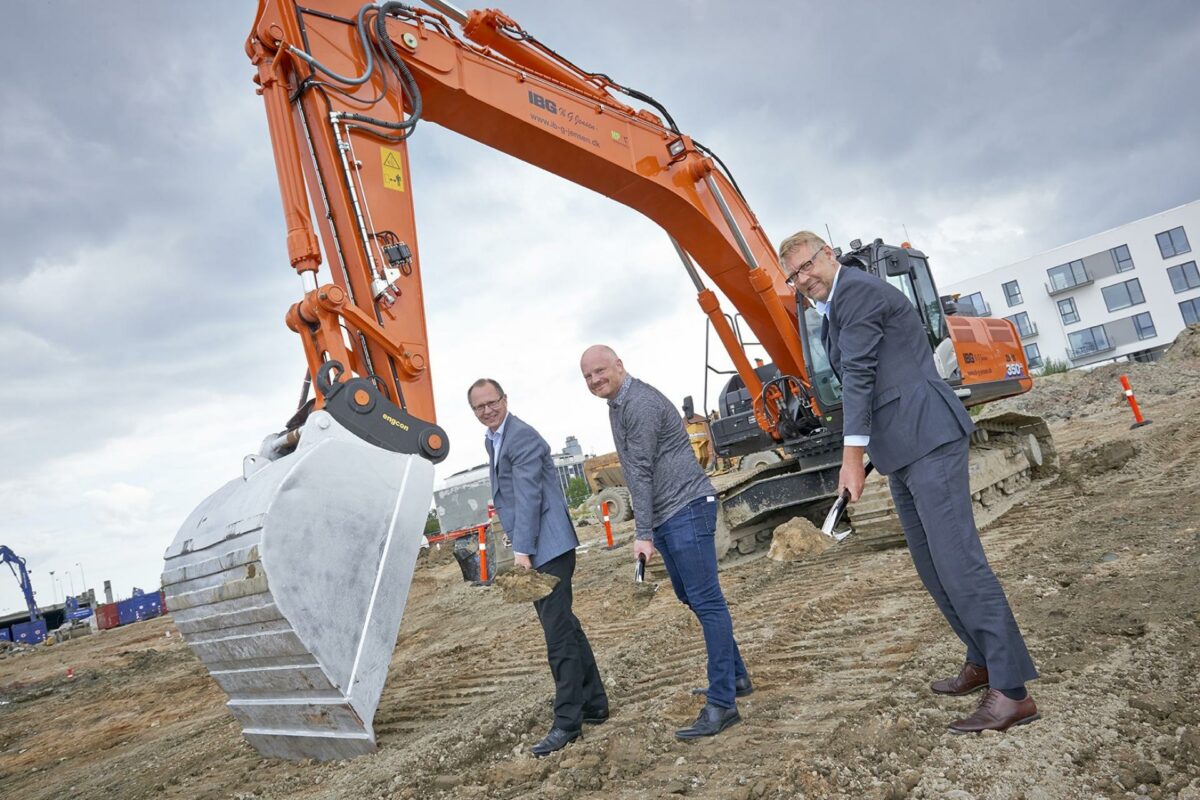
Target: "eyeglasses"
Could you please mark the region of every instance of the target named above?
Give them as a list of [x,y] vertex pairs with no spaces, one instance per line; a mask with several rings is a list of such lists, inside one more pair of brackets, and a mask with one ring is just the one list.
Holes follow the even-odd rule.
[[493,411],[498,410],[506,399],[506,395],[501,395],[498,399],[472,406],[473,411],[477,414],[483,413],[486,411]]
[[823,246],[813,253],[810,259],[800,264],[785,281],[789,287],[795,288],[795,282],[800,275],[811,270],[817,258],[823,251]]

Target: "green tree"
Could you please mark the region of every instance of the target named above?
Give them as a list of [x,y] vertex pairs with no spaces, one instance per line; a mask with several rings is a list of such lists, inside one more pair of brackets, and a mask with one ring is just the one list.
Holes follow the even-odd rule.
[[580,477],[573,477],[568,480],[566,497],[569,508],[575,508],[583,504],[590,495],[590,490],[585,480]]
[[429,512],[424,530],[424,535],[428,536],[435,535],[440,533],[440,529],[437,515],[435,510],[431,510]]
[[1042,376],[1053,374],[1064,373],[1070,371],[1070,363],[1066,360],[1056,360],[1053,358],[1045,358],[1043,365],[1037,374]]

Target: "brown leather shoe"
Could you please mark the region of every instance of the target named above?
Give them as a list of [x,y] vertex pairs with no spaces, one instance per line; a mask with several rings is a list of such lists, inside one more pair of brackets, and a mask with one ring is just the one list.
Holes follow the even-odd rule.
[[956,734],[975,733],[985,730],[1005,731],[1011,727],[1032,722],[1040,718],[1036,705],[1030,695],[1019,701],[1012,700],[996,689],[989,689],[981,701],[975,712],[968,717],[957,720],[948,726],[951,732]]
[[969,694],[989,685],[987,668],[965,661],[958,675],[954,677],[937,681],[929,685],[932,691],[939,694],[951,696],[959,696]]

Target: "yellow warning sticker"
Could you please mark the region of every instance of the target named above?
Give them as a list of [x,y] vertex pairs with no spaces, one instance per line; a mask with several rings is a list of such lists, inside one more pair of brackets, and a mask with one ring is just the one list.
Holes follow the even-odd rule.
[[381,152],[383,179],[384,186],[389,189],[404,192],[405,188],[401,154],[400,152],[381,147]]

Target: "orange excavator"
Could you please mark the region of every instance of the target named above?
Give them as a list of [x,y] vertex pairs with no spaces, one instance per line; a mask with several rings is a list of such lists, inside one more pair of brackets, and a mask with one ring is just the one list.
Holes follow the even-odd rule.
[[[664,107],[648,95],[572,64],[499,10],[462,12],[447,2],[361,4],[350,0],[260,0],[246,48],[267,113],[284,212],[289,260],[302,279],[304,294],[285,316],[303,346],[309,374],[297,414],[243,463],[243,474],[200,503],[166,551],[163,582],[177,627],[223,689],[248,741],[266,756],[297,758],[348,758],[376,749],[372,725],[401,620],[432,489],[433,465],[447,456],[450,438],[436,423],[408,148],[421,122],[435,123],[628,205],[666,230],[706,316],[737,371],[724,390],[714,435],[719,453],[782,448],[790,456],[727,493],[727,529],[752,542],[774,520],[832,502],[837,480],[836,454],[841,442],[838,389],[803,303],[788,286],[774,249],[731,175],[713,152],[681,131]],[[876,273],[904,289],[922,314],[947,378],[969,405],[1030,389],[1026,357],[1010,323],[948,315],[922,252],[876,243],[846,252],[844,262]],[[706,279],[728,299],[771,361],[752,366],[735,325]],[[1021,421],[1009,419],[1004,434],[1021,433]]]

